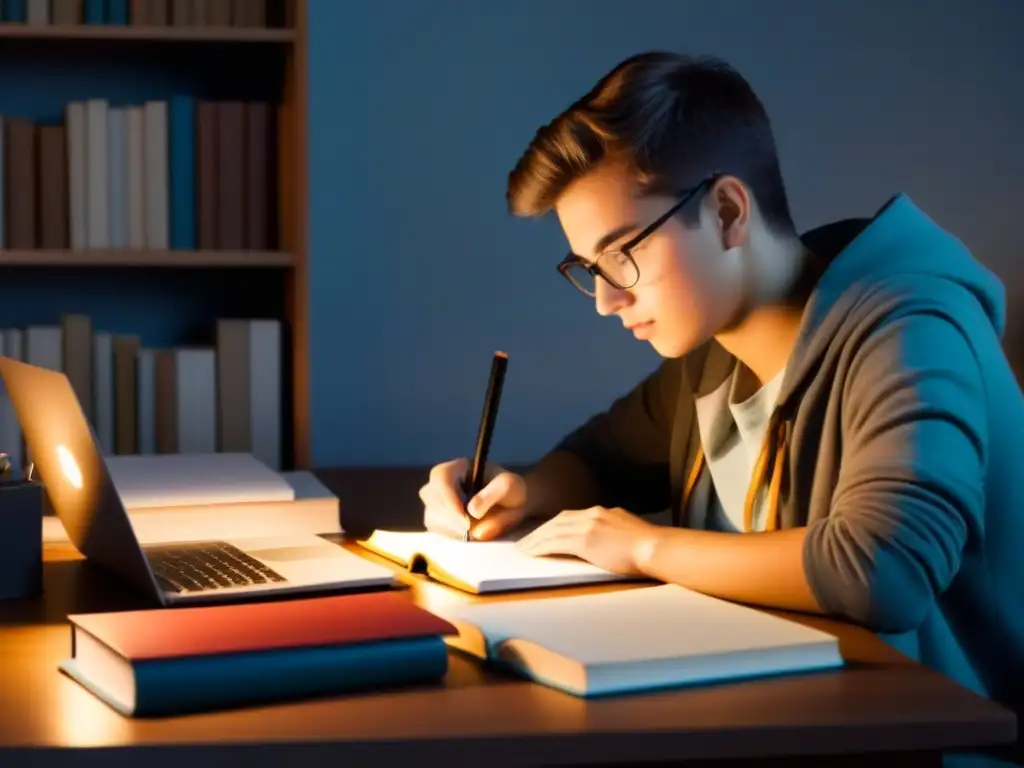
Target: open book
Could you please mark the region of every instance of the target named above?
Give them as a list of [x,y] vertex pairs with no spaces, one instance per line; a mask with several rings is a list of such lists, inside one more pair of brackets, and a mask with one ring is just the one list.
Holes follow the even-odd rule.
[[430,610],[459,628],[459,637],[445,639],[449,645],[509,669],[530,680],[583,697],[643,691],[730,680],[842,667],[843,663],[836,636],[738,604],[703,595],[675,585],[655,585],[570,597],[555,596],[494,602],[451,602]]
[[596,583],[620,580],[626,578],[576,558],[564,557],[535,557],[519,552],[513,540],[481,541],[464,542],[431,532],[403,532],[376,530],[369,538],[358,542],[363,546],[416,572],[423,572],[435,580],[471,593],[483,593]]

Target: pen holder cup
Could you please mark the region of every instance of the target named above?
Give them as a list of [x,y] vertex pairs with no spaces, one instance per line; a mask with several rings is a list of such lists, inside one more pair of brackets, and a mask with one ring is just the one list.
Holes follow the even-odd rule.
[[19,481],[15,482],[0,483],[0,600],[38,596],[42,591],[42,528],[43,486],[40,482]]

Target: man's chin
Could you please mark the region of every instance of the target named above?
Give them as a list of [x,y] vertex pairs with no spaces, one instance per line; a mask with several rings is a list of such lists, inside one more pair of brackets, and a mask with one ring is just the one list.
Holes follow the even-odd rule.
[[683,357],[698,347],[699,343],[691,339],[666,339],[656,335],[647,341],[658,355],[667,359]]

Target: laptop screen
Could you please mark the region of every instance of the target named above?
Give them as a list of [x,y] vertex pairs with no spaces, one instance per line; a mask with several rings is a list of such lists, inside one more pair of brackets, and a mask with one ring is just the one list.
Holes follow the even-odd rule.
[[29,456],[44,487],[52,507],[64,526],[72,543],[88,559],[125,577],[135,586],[151,594],[159,592],[140,545],[104,462],[94,433],[86,418],[70,382],[65,374],[0,356],[0,375],[23,432]]

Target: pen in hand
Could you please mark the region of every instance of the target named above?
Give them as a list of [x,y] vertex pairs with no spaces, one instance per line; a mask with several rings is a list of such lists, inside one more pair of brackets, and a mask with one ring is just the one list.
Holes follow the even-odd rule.
[[[473,459],[462,484],[466,503],[483,489],[485,482],[487,460],[501,397],[503,383],[509,355],[501,350],[494,353]],[[470,541],[469,530],[473,520],[467,510],[467,528],[463,535],[463,541]]]

